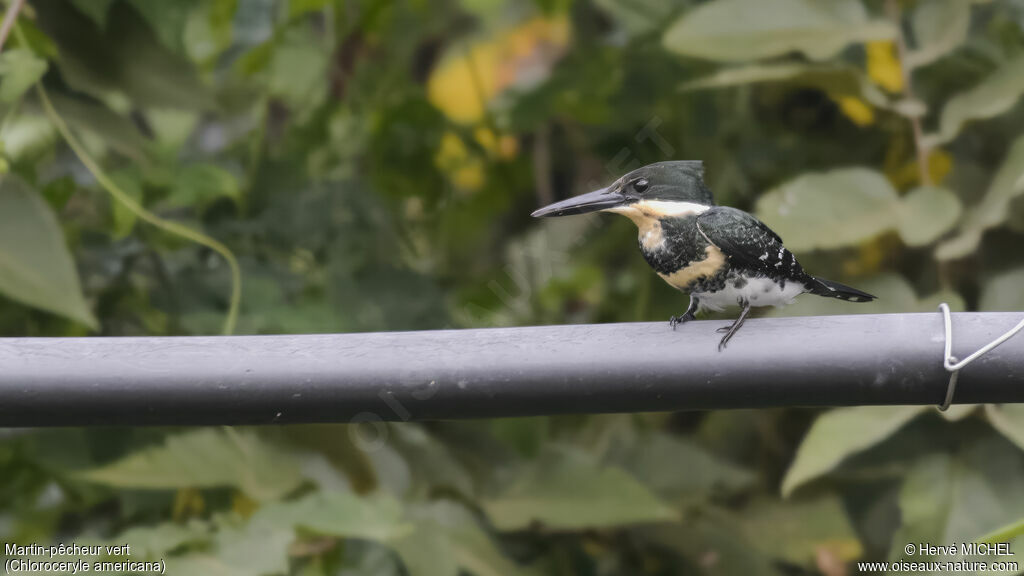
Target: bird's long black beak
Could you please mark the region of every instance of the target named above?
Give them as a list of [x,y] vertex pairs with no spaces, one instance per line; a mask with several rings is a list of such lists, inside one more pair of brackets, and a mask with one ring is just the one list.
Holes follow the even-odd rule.
[[560,201],[537,210],[530,214],[534,217],[550,217],[571,215],[588,213],[613,207],[623,204],[626,200],[625,196],[609,187]]

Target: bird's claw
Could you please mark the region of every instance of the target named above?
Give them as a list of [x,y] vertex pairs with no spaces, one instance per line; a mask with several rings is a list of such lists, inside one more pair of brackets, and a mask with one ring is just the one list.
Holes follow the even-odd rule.
[[695,319],[694,315],[688,313],[677,316],[671,316],[669,322],[670,326],[674,331],[676,329],[677,325],[682,324]]
[[716,329],[717,334],[718,333],[725,333],[729,332],[732,327],[731,324],[730,326],[726,326]]

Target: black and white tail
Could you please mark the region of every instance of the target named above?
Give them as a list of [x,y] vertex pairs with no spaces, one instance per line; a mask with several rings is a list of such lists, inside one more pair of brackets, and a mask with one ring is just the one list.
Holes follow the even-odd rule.
[[811,282],[807,283],[808,292],[819,296],[835,298],[846,301],[855,302],[869,302],[876,299],[875,296],[840,283],[818,278],[812,277]]

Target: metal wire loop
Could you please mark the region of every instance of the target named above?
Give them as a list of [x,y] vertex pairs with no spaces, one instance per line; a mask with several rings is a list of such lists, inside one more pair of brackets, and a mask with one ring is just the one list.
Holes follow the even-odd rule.
[[978,358],[992,350],[1006,341],[1024,328],[1024,320],[999,337],[962,360],[952,355],[952,337],[951,314],[948,304],[944,302],[938,306],[943,315],[944,327],[944,355],[943,366],[945,370],[951,373],[944,401],[937,407],[941,411],[946,411],[952,403],[959,375],[960,370]]

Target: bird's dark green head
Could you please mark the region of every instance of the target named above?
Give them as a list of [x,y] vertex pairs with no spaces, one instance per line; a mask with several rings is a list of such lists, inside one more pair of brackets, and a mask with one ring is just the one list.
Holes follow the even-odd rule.
[[660,209],[668,214],[686,211],[700,211],[714,205],[712,194],[703,181],[703,163],[699,161],[669,161],[651,164],[634,170],[620,178],[608,187],[552,204],[533,212],[533,217],[544,217],[561,216],[599,211],[623,212],[634,211],[641,206]]

